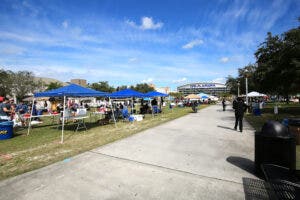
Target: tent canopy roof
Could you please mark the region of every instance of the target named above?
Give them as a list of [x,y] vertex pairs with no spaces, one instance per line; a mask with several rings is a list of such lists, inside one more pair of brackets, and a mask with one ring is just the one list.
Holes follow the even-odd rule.
[[34,97],[58,97],[63,96],[82,97],[88,97],[105,96],[109,96],[109,94],[105,92],[98,91],[88,88],[83,87],[75,84],[71,84],[69,85],[55,89],[44,92],[36,93],[35,92]]
[[169,95],[167,94],[161,93],[156,91],[151,91],[145,94],[145,95],[149,97],[165,97]]
[[201,98],[208,98],[210,96],[208,94],[204,93],[198,93],[200,94],[196,94]]
[[254,91],[251,92],[247,94],[249,95],[246,96],[251,97],[262,97],[267,95]]
[[114,92],[109,95],[109,97],[114,98],[128,98],[132,97],[141,98],[146,97],[145,94],[139,92],[131,89],[126,89],[122,90],[119,91],[115,92]]
[[200,97],[199,96],[194,94],[189,94],[191,95],[188,95],[184,98],[187,99],[200,99]]

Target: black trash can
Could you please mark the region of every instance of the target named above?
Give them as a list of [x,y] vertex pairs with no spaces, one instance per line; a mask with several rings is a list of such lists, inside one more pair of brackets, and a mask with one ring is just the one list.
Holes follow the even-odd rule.
[[261,175],[261,164],[273,164],[283,166],[295,171],[296,165],[296,142],[294,134],[289,131],[287,127],[276,121],[267,121],[263,126],[261,132],[255,132],[255,168],[257,173]]
[[296,145],[300,145],[300,118],[295,118],[293,119],[288,119],[288,123],[289,131],[295,135],[296,139]]

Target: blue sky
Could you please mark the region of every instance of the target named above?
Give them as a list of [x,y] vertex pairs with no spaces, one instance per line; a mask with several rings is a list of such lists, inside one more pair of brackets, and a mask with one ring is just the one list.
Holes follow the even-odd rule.
[[259,44],[263,42],[268,31],[277,35],[299,25],[297,19],[300,15],[300,1],[294,0],[276,0],[272,1],[262,0],[222,0],[218,1],[194,0],[167,0],[163,1],[147,0],[126,0],[70,1],[52,0],[30,1],[2,0],[0,6],[0,67],[15,71],[27,69],[34,72],[36,76],[55,78],[65,82],[73,78],[84,78],[89,82],[108,81],[112,85],[132,85],[143,82],[153,83],[157,86],[169,86],[173,89],[182,84],[193,82],[224,82],[227,75],[237,76],[237,69],[255,61],[254,53]]

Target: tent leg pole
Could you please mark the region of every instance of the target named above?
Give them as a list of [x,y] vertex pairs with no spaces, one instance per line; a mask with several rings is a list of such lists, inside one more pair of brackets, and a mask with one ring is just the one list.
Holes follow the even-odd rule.
[[131,114],[133,115],[134,114],[133,111],[133,98],[130,100],[132,101],[131,104]]
[[28,128],[28,132],[27,135],[29,135],[31,126],[31,122],[33,111],[33,109],[35,98],[33,98],[31,110],[31,114],[29,120]]
[[64,96],[63,104],[63,108],[62,123],[62,132],[61,139],[61,143],[63,143],[64,139],[64,130],[65,116],[65,108],[66,96]]
[[153,107],[150,101],[149,101],[151,106],[152,116],[152,118],[154,118],[154,114]]
[[116,128],[117,128],[116,121],[114,113],[113,104],[110,98],[109,99],[110,104],[111,102],[112,108],[112,113],[114,121],[115,127]]

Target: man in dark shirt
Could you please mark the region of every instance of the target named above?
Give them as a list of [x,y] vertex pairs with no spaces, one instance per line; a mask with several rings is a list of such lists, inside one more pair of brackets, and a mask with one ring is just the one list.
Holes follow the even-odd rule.
[[21,100],[20,104],[18,104],[16,108],[16,112],[21,113],[19,114],[24,114],[28,112],[28,106],[22,101]]
[[153,111],[151,112],[156,113],[160,112],[158,110],[158,105],[157,107],[158,103],[156,99],[157,98],[154,98],[151,102],[152,107]]
[[246,105],[241,97],[238,97],[237,101],[233,103],[233,107],[235,110],[235,124],[234,129],[237,130],[237,126],[239,125],[239,131],[242,132],[243,130],[243,121],[244,113],[246,110],[248,106]]
[[158,104],[158,103],[155,97],[151,102],[152,107],[153,106],[157,106]]
[[6,98],[5,97],[3,102],[0,102],[0,118],[6,120],[8,120],[10,115],[10,107],[9,100]]

